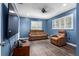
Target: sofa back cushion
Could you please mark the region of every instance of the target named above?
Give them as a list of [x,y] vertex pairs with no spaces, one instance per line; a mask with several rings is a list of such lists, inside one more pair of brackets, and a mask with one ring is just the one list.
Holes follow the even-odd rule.
[[61,33],[65,33],[65,30],[61,29],[57,32]]
[[42,30],[31,30],[30,33],[32,35],[42,35],[46,34],[47,36],[47,33]]
[[66,35],[66,31],[62,29],[61,28],[58,32],[58,36],[60,36],[65,37]]
[[29,32],[45,32],[42,30],[32,30]]

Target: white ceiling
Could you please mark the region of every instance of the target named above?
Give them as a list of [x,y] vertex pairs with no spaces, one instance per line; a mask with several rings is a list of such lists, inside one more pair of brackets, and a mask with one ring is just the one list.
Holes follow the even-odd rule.
[[[76,5],[77,4],[67,3],[63,4],[65,3],[24,3],[22,4],[16,4],[16,6],[18,13],[19,16],[26,17],[35,18],[48,19],[57,15],[61,13],[71,9],[75,7]],[[43,13],[42,14],[41,9],[44,8],[47,10],[47,13]]]

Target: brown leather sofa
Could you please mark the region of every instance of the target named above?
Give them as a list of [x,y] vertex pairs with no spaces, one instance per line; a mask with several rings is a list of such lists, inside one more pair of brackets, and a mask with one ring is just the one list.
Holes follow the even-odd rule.
[[55,35],[51,36],[51,40],[50,38],[51,42],[52,43],[55,45],[60,46],[66,45],[66,34],[65,30],[59,30],[57,35]]
[[31,30],[29,34],[29,39],[30,41],[37,40],[47,39],[48,38],[48,34],[42,30]]

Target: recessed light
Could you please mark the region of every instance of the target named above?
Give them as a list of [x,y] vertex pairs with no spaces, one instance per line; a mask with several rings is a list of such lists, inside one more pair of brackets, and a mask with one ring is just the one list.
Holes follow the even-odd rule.
[[63,6],[67,6],[66,2],[65,4],[64,2]]
[[16,13],[12,10],[9,10],[10,13]]

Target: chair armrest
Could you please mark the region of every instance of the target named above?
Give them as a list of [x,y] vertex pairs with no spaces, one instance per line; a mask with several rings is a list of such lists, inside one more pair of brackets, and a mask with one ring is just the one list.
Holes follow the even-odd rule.
[[53,37],[59,37],[56,35],[50,35],[49,39],[50,38],[51,39]]
[[59,37],[57,35],[53,35],[52,37]]

